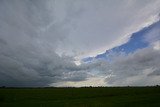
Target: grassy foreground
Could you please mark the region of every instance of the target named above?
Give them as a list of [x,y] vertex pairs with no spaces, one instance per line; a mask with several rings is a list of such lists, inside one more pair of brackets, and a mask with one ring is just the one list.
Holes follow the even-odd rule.
[[0,88],[0,107],[160,107],[160,87],[118,87],[102,88],[98,87],[100,88]]

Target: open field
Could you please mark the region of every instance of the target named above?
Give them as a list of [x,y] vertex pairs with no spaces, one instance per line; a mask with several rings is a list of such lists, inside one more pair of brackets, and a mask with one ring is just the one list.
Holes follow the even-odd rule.
[[101,87],[97,88],[1,88],[0,91],[0,107],[108,107],[156,107],[160,107],[160,87],[114,87],[106,88]]

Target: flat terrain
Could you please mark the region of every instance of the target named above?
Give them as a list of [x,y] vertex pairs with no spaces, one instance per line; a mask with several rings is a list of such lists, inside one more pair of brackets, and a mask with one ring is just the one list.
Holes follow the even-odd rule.
[[98,88],[0,88],[0,107],[160,107],[160,87],[114,87],[106,88],[100,87]]

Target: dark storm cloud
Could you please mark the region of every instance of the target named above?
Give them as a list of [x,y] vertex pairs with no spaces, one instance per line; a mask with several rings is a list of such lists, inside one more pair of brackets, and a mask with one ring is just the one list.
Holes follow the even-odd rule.
[[74,73],[76,71],[80,73],[83,69],[77,67],[74,63],[74,59],[70,57],[57,55],[55,51],[57,46],[57,42],[61,42],[65,38],[64,34],[67,34],[66,30],[63,27],[62,23],[55,23],[54,13],[52,13],[54,9],[54,1],[45,0],[45,2],[42,0],[23,0],[19,0],[11,1],[1,0],[0,7],[0,50],[0,86],[4,85],[7,86],[46,86],[52,83],[59,81],[76,81],[85,79],[87,75],[78,75]]
[[6,45],[7,44],[6,41],[0,38],[0,44],[2,45]]
[[[121,5],[117,2],[110,3],[110,6],[106,6],[107,2],[87,1],[71,1],[47,0],[0,0],[0,86],[47,86],[53,83],[66,82],[70,81],[75,82],[88,80],[92,77],[100,76],[104,77],[107,76],[106,83],[114,85],[138,84],[136,80],[143,79],[140,84],[151,83],[151,84],[159,80],[157,71],[153,71],[159,69],[159,52],[149,48],[139,51],[127,56],[117,56],[113,62],[109,63],[104,60],[96,60],[90,63],[78,66],[73,62],[75,61],[74,56],[65,56],[71,53],[75,53],[79,55],[85,53],[88,55],[94,51],[102,47],[108,46],[111,48],[117,44],[121,44],[121,41],[114,38],[120,38],[126,34],[130,34],[130,31],[134,31],[142,27],[137,27],[142,20],[149,16],[153,16],[158,12],[158,8],[152,13],[150,1],[145,4],[145,9],[140,6],[136,7],[138,3],[127,2],[130,4],[123,6],[126,1],[122,1]],[[124,27],[122,14],[119,8],[123,7],[122,10],[127,10],[129,5],[137,16],[127,21]],[[150,81],[145,81],[143,73],[146,75],[153,72],[156,77],[152,78],[152,76],[146,76],[152,80]],[[129,11],[124,12],[124,18],[129,19],[131,12]],[[159,0],[151,4],[155,7],[159,7]],[[140,10],[150,10],[144,13],[143,17]],[[117,10],[111,7],[117,7],[115,4],[119,4]],[[114,13],[112,17],[107,17],[113,13]],[[148,20],[141,23],[142,24],[148,22]],[[123,22],[119,24],[117,27],[117,22]],[[92,38],[94,42],[89,42]],[[118,14],[115,12],[119,9]],[[107,11],[107,14],[103,14]],[[110,25],[114,25],[111,28]],[[109,46],[112,42],[113,44]]]

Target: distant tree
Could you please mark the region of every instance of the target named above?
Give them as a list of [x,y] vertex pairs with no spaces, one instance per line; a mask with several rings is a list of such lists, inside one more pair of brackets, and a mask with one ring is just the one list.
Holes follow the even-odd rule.
[[2,86],[2,88],[6,88],[6,86]]

